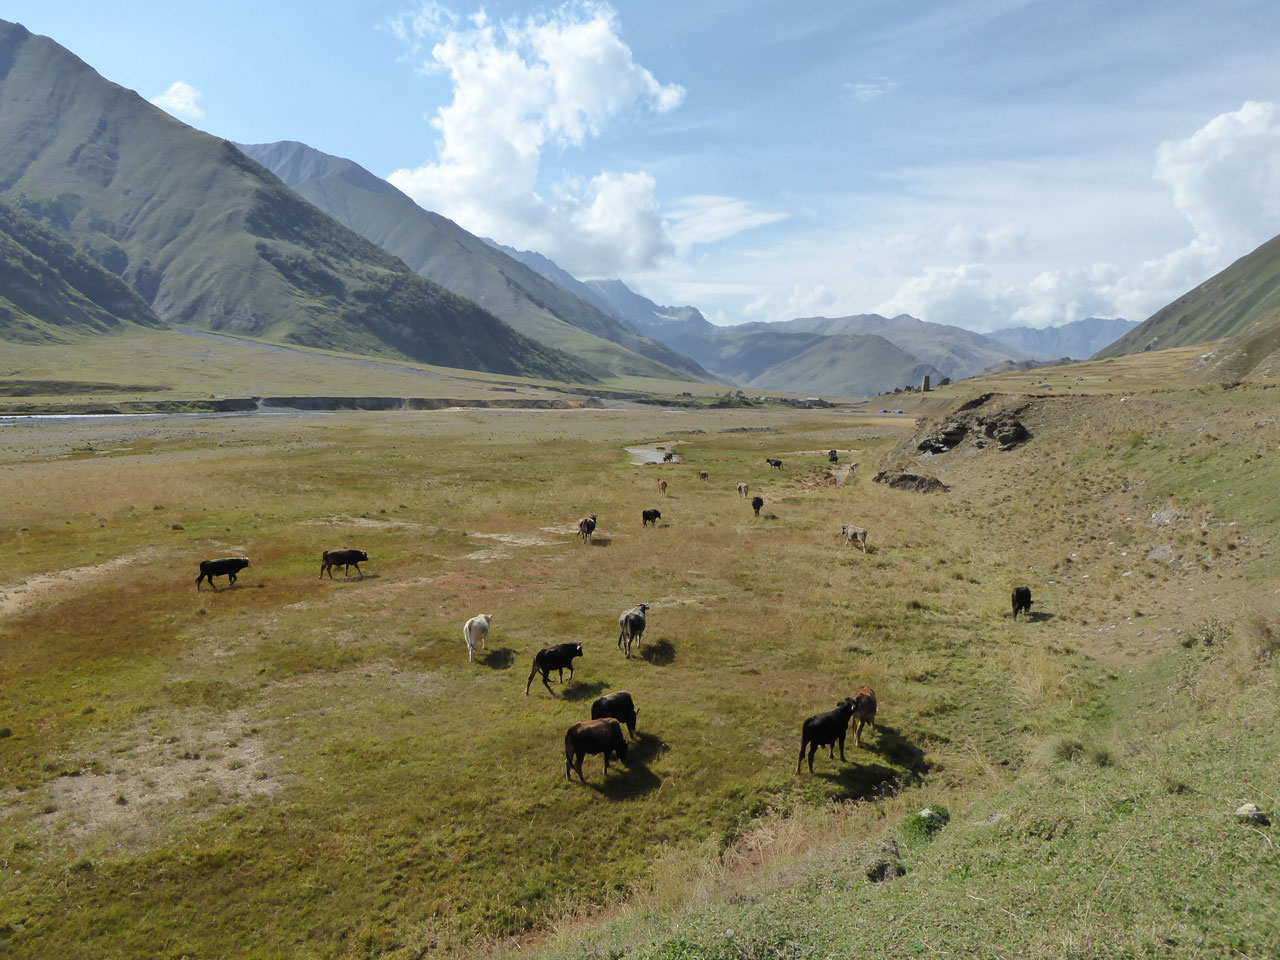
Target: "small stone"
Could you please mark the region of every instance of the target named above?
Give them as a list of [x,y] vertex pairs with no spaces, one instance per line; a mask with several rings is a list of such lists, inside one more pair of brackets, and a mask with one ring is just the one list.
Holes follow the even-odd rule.
[[1261,810],[1258,806],[1252,803],[1245,803],[1236,809],[1235,814],[1236,818],[1243,822],[1256,824],[1266,826],[1270,825],[1270,819],[1266,813]]
[[1147,555],[1147,559],[1168,564],[1173,563],[1176,558],[1173,548],[1169,545],[1161,545],[1151,550]]

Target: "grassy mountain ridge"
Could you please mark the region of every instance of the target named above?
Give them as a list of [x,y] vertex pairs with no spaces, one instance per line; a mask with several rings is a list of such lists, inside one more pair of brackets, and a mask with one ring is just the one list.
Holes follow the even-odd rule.
[[1276,322],[1280,305],[1280,236],[1267,242],[1155,313],[1135,329],[1095,355],[1100,358],[1119,356],[1140,351],[1195,344],[1232,337],[1246,332],[1257,322],[1268,324]]
[[414,275],[404,264],[317,210],[229,143],[191,129],[128,90],[107,81],[56,42],[0,20],[0,196],[15,199],[128,284],[163,319],[246,335],[373,355],[396,356],[448,366],[574,380],[590,379],[569,357],[525,338],[479,307]]
[[292,189],[330,215],[406,263],[413,271],[479,304],[530,337],[576,356],[599,375],[633,375],[676,379],[709,376],[695,363],[657,342],[637,335],[604,313],[436,213],[424,210],[402,192],[352,161],[324,153],[298,142],[282,142],[238,146],[277,175]]
[[50,229],[10,205],[0,202],[0,340],[39,342],[65,342],[74,335],[117,332],[130,326],[157,327],[164,326],[149,308],[126,284]]

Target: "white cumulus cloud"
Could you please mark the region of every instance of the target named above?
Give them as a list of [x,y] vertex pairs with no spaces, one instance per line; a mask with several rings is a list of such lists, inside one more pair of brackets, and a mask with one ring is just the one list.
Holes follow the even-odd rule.
[[986,330],[1010,325],[1047,326],[1095,316],[1119,316],[1142,320],[1280,232],[1280,107],[1272,103],[1249,101],[1238,110],[1218,115],[1188,137],[1162,143],[1155,155],[1154,177],[1171,188],[1173,205],[1187,220],[1194,234],[1188,244],[1123,270],[1110,263],[1097,263],[1078,268],[1044,271],[1025,281],[994,269],[996,262],[1024,255],[1033,245],[1025,228],[1011,223],[984,230],[955,224],[932,254],[938,261],[919,269],[876,309],[880,313],[906,312],[927,320]]
[[190,120],[197,120],[203,118],[205,113],[199,102],[204,98],[202,92],[193,86],[182,81],[176,81],[163,93],[150,99],[151,103],[178,117]]
[[[433,1],[390,24],[391,31],[412,49],[432,43],[422,70],[449,77],[454,97],[430,119],[438,134],[435,159],[420,166],[396,170],[387,179],[425,207],[446,215],[473,232],[543,253],[579,275],[610,275],[648,269],[674,253],[678,242],[704,242],[705,235],[725,236],[726,217],[717,230],[697,197],[674,215],[674,235],[659,211],[655,178],[643,171],[602,171],[589,178],[545,176],[542,163],[549,152],[578,148],[619,120],[647,112],[662,114],[682,104],[686,90],[677,84],[663,84],[637,61],[619,35],[618,19],[611,7],[595,3],[568,4],[548,13],[497,22],[480,12],[464,22]],[[738,229],[765,222],[739,212]]]

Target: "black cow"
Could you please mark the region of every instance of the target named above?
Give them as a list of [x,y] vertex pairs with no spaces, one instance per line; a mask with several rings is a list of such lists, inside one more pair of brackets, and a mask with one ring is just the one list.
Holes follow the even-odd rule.
[[1030,608],[1032,603],[1031,592],[1028,587],[1022,586],[1014,589],[1011,596],[1012,604],[1013,618],[1016,622],[1019,612],[1024,612],[1029,619],[1031,612]]
[[612,717],[579,722],[567,729],[565,736],[565,758],[567,779],[572,780],[572,771],[576,770],[581,781],[585,783],[581,767],[584,755],[604,753],[604,773],[607,777],[610,752],[616,752],[620,761],[625,760],[628,746],[618,721]]
[[639,604],[623,612],[619,617],[620,633],[617,646],[622,649],[625,641],[625,654],[628,659],[633,642],[638,645],[646,626],[646,612],[648,608],[648,604]]
[[327,572],[332,580],[332,568],[340,565],[344,567],[344,577],[348,574],[349,567],[354,565],[363,580],[363,574],[358,563],[367,561],[369,556],[363,551],[348,548],[339,550],[323,551],[320,578]]
[[838,463],[838,452],[834,449],[830,449],[828,452],[828,458],[830,463]]
[[751,504],[753,508],[755,517],[759,517],[761,508],[764,506],[764,499],[758,495],[752,498]]
[[802,739],[796,773],[801,773],[801,766],[807,747],[809,771],[813,773],[813,761],[814,755],[820,746],[825,745],[831,747],[831,756],[834,760],[834,745],[838,742],[840,749],[841,761],[845,762],[844,745],[851,716],[855,708],[854,698],[844,698],[833,710],[807,718],[802,725]]
[[202,582],[206,577],[212,588],[216,590],[216,586],[213,581],[213,576],[229,576],[229,585],[234,585],[239,571],[250,566],[250,560],[246,558],[223,558],[201,561],[199,565],[199,573],[196,583],[198,591]]
[[657,521],[661,518],[661,512],[657,509],[646,509],[642,511],[642,526],[652,524],[656,526]]
[[588,542],[592,537],[594,530],[597,525],[597,514],[592,514],[582,518],[578,521],[577,528],[583,542]]
[[783,469],[783,463],[781,459],[771,458],[766,458],[766,463],[771,467],[779,470]]
[[634,705],[631,695],[625,691],[618,691],[597,698],[593,703],[591,709],[591,716],[593,720],[605,718],[612,718],[627,726],[628,734],[631,739],[635,739],[635,730],[638,711]]
[[663,457],[663,463],[672,462],[674,459],[674,454],[671,452],[666,452]]
[[582,644],[570,642],[546,647],[535,654],[531,671],[526,686],[527,696],[533,677],[540,672],[542,676],[542,681],[549,691],[554,694],[549,685],[549,673],[553,670],[558,670],[560,682],[564,683],[564,669],[568,667],[571,683],[574,670],[572,662],[574,658],[583,655]]

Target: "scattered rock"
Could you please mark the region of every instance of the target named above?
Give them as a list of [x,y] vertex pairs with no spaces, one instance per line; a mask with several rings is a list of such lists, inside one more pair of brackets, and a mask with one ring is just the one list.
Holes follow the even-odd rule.
[[1169,564],[1174,562],[1176,558],[1174,550],[1170,545],[1161,545],[1151,550],[1147,555],[1148,560]]
[[1150,520],[1150,524],[1153,528],[1161,526],[1169,526],[1182,519],[1179,513],[1170,506],[1151,515]]
[[891,471],[882,471],[873,478],[874,482],[884,483],[895,489],[924,493],[941,491],[946,492],[951,488],[935,477],[922,476],[908,473]]
[[1265,826],[1269,826],[1271,822],[1269,816],[1256,805],[1252,803],[1245,803],[1236,809],[1234,816],[1242,822],[1255,824]]

